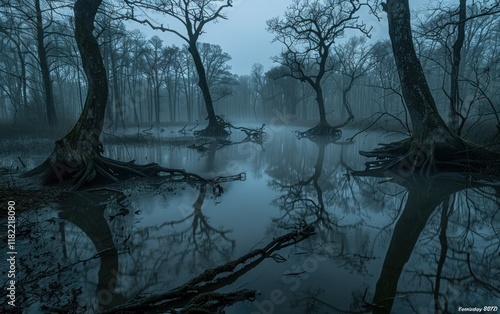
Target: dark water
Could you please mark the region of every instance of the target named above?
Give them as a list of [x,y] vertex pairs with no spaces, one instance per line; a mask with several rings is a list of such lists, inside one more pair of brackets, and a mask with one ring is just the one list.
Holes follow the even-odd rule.
[[[135,159],[139,163],[157,162],[165,166],[184,169],[210,178],[246,172],[246,180],[221,184],[225,192],[219,196],[209,187],[184,183],[167,183],[160,180],[132,180],[114,188],[123,189],[126,197],[112,191],[75,192],[67,201],[19,217],[18,254],[20,260],[18,302],[30,313],[65,308],[77,312],[95,313],[99,306],[115,306],[136,296],[160,293],[177,287],[207,268],[223,264],[267,243],[305,223],[313,224],[317,234],[302,242],[279,251],[275,259],[269,258],[223,286],[220,291],[227,292],[243,289],[259,290],[260,294],[254,302],[241,303],[226,309],[226,313],[303,313],[384,312],[370,306],[374,302],[395,313],[459,312],[459,307],[499,306],[500,256],[499,191],[489,187],[466,189],[448,179],[422,180],[409,178],[399,184],[384,182],[381,178],[349,176],[349,169],[363,169],[366,159],[357,153],[396,139],[376,133],[358,136],[352,144],[343,143],[354,131],[346,130],[339,143],[319,144],[295,137],[289,128],[269,127],[265,144],[243,143],[201,153],[193,149],[157,143],[135,144],[106,144],[106,155],[121,160]],[[20,152],[28,165],[39,163],[47,153],[42,151],[39,155]],[[2,166],[15,164],[18,154],[3,159]],[[168,131],[157,136],[176,136]]]

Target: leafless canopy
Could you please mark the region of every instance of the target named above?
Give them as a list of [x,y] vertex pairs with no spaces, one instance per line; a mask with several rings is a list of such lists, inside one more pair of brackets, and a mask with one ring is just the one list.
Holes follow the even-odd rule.
[[[203,29],[207,23],[214,21],[220,18],[227,19],[221,12],[226,8],[232,6],[232,0],[125,0],[124,2],[128,9],[128,13],[126,18],[149,26],[153,29],[173,33],[189,43],[193,40],[196,41],[203,32]],[[151,13],[159,14],[172,19],[182,24],[187,32],[185,33],[168,24],[156,21]]]
[[[294,0],[292,5],[288,7],[283,19],[276,17],[268,21],[268,30],[276,34],[274,40],[283,43],[286,49],[276,60],[289,68],[292,76],[305,81],[321,79],[328,67],[327,62],[331,46],[350,29],[357,30],[368,36],[371,29],[361,22],[357,14],[362,7],[372,8],[365,2],[353,0],[348,1],[338,0]],[[313,75],[310,70],[305,68],[312,64],[315,70]]]

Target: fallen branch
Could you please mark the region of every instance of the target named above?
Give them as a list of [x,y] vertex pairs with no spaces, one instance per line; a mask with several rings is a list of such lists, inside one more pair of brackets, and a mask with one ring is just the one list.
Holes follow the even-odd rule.
[[177,288],[162,294],[145,298],[137,298],[133,299],[126,304],[113,308],[104,313],[118,313],[154,310],[170,311],[174,313],[211,313],[222,310],[223,308],[238,302],[245,301],[253,301],[258,291],[250,290],[240,290],[235,292],[223,294],[214,291],[231,283],[248,271],[256,266],[265,259],[270,257],[277,261],[282,262],[284,259],[277,254],[271,254],[279,250],[304,240],[315,233],[314,228],[310,225],[305,224],[298,228],[294,231],[274,239],[263,248],[253,250],[237,259],[230,261],[223,265],[210,269],[205,270],[199,275]]

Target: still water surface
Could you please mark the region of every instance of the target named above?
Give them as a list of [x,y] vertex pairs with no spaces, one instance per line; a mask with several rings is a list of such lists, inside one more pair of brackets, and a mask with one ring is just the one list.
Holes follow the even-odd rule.
[[[167,167],[180,168],[208,177],[246,173],[246,180],[223,183],[224,194],[218,196],[210,187],[184,183],[170,183],[159,180],[133,180],[110,188],[123,189],[125,197],[112,191],[76,192],[64,202],[39,210],[36,215],[30,212],[21,215],[18,240],[20,289],[19,304],[28,305],[27,313],[64,308],[72,311],[94,313],[99,306],[116,306],[136,296],[162,293],[177,287],[207,268],[223,264],[267,243],[305,223],[313,224],[317,234],[302,242],[284,249],[221,288],[224,293],[241,289],[253,289],[261,292],[255,302],[241,303],[226,309],[226,313],[371,313],[374,298],[394,313],[457,312],[459,307],[499,306],[500,244],[499,191],[492,188],[464,189],[444,180],[410,180],[397,185],[379,178],[351,176],[349,169],[363,169],[367,160],[358,153],[396,139],[378,133],[362,134],[349,144],[343,141],[356,132],[347,130],[338,143],[318,144],[305,139],[298,140],[288,127],[270,127],[264,144],[247,142],[201,152],[189,148],[156,141],[138,144],[113,142],[105,145],[107,156],[121,160],[135,159],[137,163],[157,162]],[[27,163],[36,164],[44,158],[40,156],[23,156]],[[178,135],[168,131],[155,135],[161,137]],[[232,134],[232,140],[239,141],[238,134]]]

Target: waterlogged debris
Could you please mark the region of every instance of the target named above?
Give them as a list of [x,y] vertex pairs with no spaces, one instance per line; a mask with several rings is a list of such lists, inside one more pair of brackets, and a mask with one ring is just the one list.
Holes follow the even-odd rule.
[[275,252],[300,242],[315,234],[314,227],[304,224],[302,227],[274,239],[262,248],[254,250],[236,259],[214,268],[205,270],[199,275],[179,287],[165,293],[143,298],[136,298],[131,300],[127,304],[110,309],[104,313],[122,313],[126,311],[152,311],[165,310],[175,312],[180,311],[184,313],[210,313],[223,311],[223,309],[238,302],[255,300],[258,291],[245,289],[227,293],[220,293],[215,290],[231,284],[244,274],[252,269],[267,258],[271,258],[277,262],[284,262],[285,258]]

